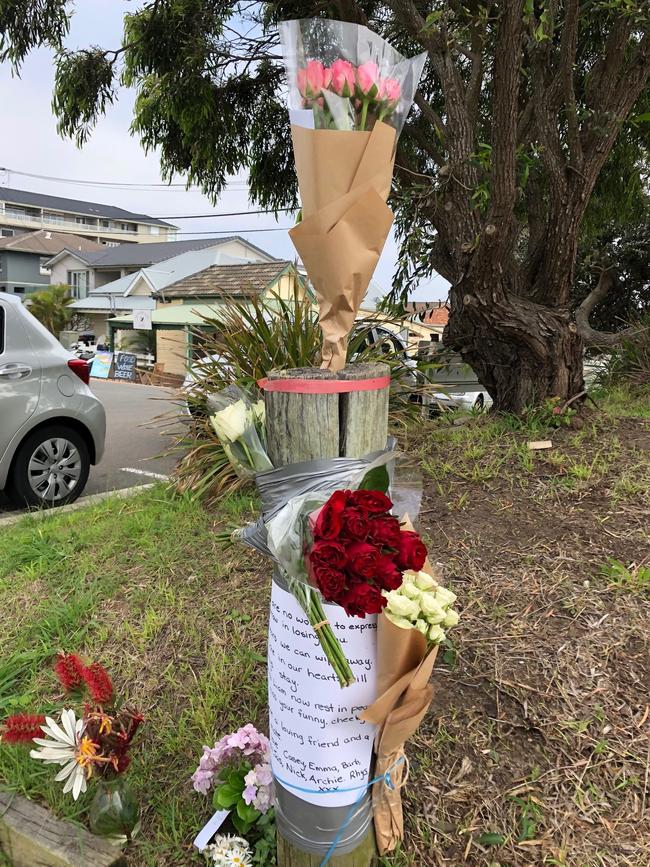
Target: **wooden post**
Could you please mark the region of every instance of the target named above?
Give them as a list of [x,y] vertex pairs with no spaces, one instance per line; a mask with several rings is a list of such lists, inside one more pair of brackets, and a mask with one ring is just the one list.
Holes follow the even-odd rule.
[[[303,461],[341,457],[359,457],[382,449],[387,445],[388,389],[387,388],[338,394],[310,394],[267,391],[265,395],[268,454],[275,467]],[[389,365],[378,363],[349,365],[338,374],[313,368],[303,368],[270,372],[268,379],[314,379],[318,380],[349,379],[362,380],[383,377],[389,374]],[[332,867],[370,867],[377,864],[377,852],[372,824],[360,844],[351,852],[334,856],[328,863]],[[278,831],[278,867],[319,867],[324,855],[305,852],[283,837]]]

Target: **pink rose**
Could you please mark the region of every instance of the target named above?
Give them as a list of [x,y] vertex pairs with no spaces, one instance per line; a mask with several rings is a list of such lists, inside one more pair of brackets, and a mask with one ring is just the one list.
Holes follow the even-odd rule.
[[379,92],[380,98],[391,103],[397,102],[401,96],[401,85],[396,79],[387,78],[382,80],[379,86]]
[[323,88],[328,87],[331,80],[331,74],[320,61],[314,60],[310,60],[305,68],[298,70],[297,75],[297,85],[300,92],[305,98],[317,98],[320,94]]
[[330,68],[331,78],[331,87],[334,92],[344,97],[350,97],[354,93],[355,83],[355,73],[353,65],[349,62],[342,59],[337,59]]
[[357,82],[360,92],[365,96],[372,98],[377,94],[379,82],[379,70],[377,64],[372,61],[368,61],[357,68]]

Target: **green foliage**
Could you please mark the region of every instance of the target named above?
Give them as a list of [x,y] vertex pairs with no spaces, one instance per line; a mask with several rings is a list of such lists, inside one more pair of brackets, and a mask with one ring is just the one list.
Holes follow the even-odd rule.
[[114,60],[110,60],[107,53],[98,48],[71,53],[63,51],[59,53],[56,69],[52,108],[58,119],[57,128],[60,134],[75,139],[78,146],[82,146],[87,140],[98,118],[105,113],[107,106],[113,102],[115,97],[114,80]]
[[619,560],[610,558],[606,564],[601,567],[600,574],[607,579],[610,587],[622,590],[650,594],[650,566],[642,563],[633,563],[627,566]]
[[0,62],[8,60],[18,69],[26,56],[33,48],[48,44],[58,49],[69,29],[70,13],[68,0],[0,0]]
[[53,335],[58,336],[64,330],[72,312],[69,307],[73,299],[69,294],[69,286],[64,284],[54,284],[48,288],[35,292],[28,297],[28,309]]
[[388,490],[390,483],[389,475],[386,466],[382,465],[371,470],[364,476],[359,487],[360,490],[380,491],[386,493]]

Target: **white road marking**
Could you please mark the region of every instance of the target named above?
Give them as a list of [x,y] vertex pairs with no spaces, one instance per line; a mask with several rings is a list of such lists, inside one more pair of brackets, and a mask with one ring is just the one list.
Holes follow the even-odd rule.
[[127,472],[152,478],[159,480],[166,481],[170,478],[166,475],[150,471],[129,467],[122,467],[119,471]]

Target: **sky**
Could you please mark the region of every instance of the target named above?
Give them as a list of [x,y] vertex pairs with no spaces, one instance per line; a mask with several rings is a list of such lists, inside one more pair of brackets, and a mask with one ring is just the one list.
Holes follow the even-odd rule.
[[[198,190],[163,187],[147,191],[101,186],[78,185],[61,181],[27,177],[19,173],[114,184],[162,184],[158,156],[154,151],[147,154],[129,131],[134,98],[133,90],[121,88],[115,103],[99,121],[94,133],[82,149],[58,135],[51,105],[54,71],[51,50],[43,48],[31,53],[23,64],[19,77],[13,76],[7,63],[0,65],[0,105],[4,122],[4,133],[0,138],[0,185],[37,192],[115,205],[136,212],[164,218],[180,227],[179,238],[210,236],[217,233],[240,234],[277,257],[293,259],[296,254],[286,230],[291,226],[291,216],[274,218],[272,214],[177,220],[178,215],[209,214],[255,210],[248,202],[245,176],[234,178],[214,207]],[[99,44],[106,48],[116,48],[121,40],[123,14],[135,6],[128,0],[77,0],[67,43],[68,48],[75,49]],[[379,297],[389,290],[397,258],[397,245],[392,234],[387,242],[374,276],[372,295]],[[447,283],[440,277],[435,276],[421,285],[411,296],[412,300],[437,300],[447,297]],[[177,177],[174,182],[183,183],[184,177]]]

